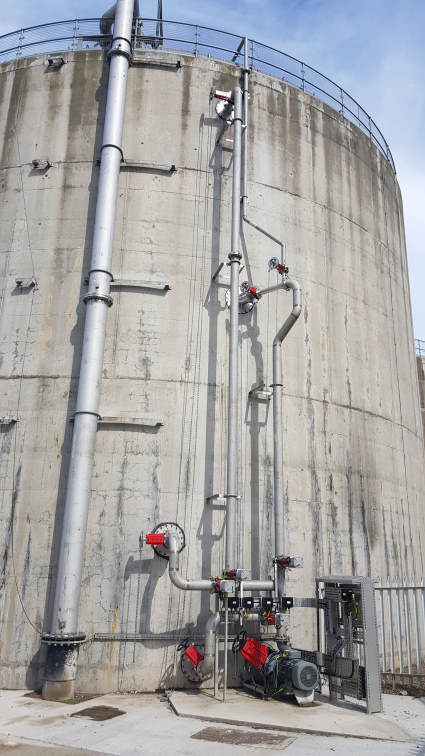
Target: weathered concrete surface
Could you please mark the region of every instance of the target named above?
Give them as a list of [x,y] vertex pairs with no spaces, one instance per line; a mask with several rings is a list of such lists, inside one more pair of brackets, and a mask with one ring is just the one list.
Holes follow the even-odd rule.
[[419,385],[420,403],[424,436],[425,438],[425,359],[418,356],[416,356],[417,369]]
[[[279,722],[280,729],[273,729],[267,724],[262,727],[250,727],[176,716],[166,699],[153,694],[135,695],[108,695],[92,700],[88,704],[113,706],[125,711],[124,715],[102,722],[71,716],[76,712],[86,707],[87,703],[70,705],[24,698],[21,691],[3,691],[0,696],[0,754],[2,743],[24,744],[4,747],[4,752],[26,756],[29,751],[19,749],[33,747],[33,753],[38,753],[37,746],[43,744],[49,756],[58,748],[58,756],[64,756],[59,747],[85,748],[88,754],[108,753],[118,756],[158,756],[176,754],[180,756],[216,756],[218,750],[224,756],[244,756],[248,754],[277,756],[283,752],[289,756],[327,756],[331,753],[348,756],[403,756],[420,752],[419,746],[425,733],[423,715],[424,699],[384,695],[385,715],[368,715],[357,712],[360,721],[368,728],[372,719],[383,732],[386,724],[393,731],[407,730],[411,742],[348,737],[341,728],[338,735],[327,736],[286,731]],[[205,730],[216,732],[216,740],[205,739]],[[222,712],[219,716],[226,716],[227,705],[216,704]],[[310,709],[302,712],[308,728]],[[259,702],[255,699],[249,699],[250,708]],[[343,710],[341,722],[348,712]],[[241,716],[246,716],[246,707]],[[71,749],[69,756],[75,756]]]
[[[127,169],[121,173],[113,271],[116,278],[169,280],[171,292],[117,290],[109,316],[100,412],[108,416],[161,417],[163,427],[104,426],[98,432],[79,626],[85,632],[145,633],[152,638],[138,642],[89,644],[80,651],[79,692],[143,690],[184,684],[172,640],[160,639],[165,632],[185,636],[202,629],[210,596],[184,595],[168,585],[165,562],[139,546],[139,535],[161,521],[176,520],[185,528],[187,545],[182,557],[183,574],[208,577],[220,572],[223,562],[223,511],[205,505],[206,496],[225,490],[227,323],[224,290],[211,283],[211,276],[228,254],[230,229],[231,152],[214,148],[219,126],[209,95],[211,88],[229,89],[238,81],[235,67],[207,59],[181,56],[181,70],[136,66],[130,72],[124,141],[126,159],[176,163],[175,175]],[[302,281],[304,312],[284,347],[287,550],[305,556],[305,569],[291,572],[287,590],[294,595],[312,595],[315,574],[401,575],[424,572],[424,479],[422,430],[415,362],[401,200],[397,182],[383,156],[359,130],[330,108],[283,82],[253,72],[249,144],[249,216],[286,242],[291,275]],[[37,686],[41,662],[38,629],[48,631],[81,346],[84,282],[89,262],[107,69],[103,52],[68,52],[66,65],[56,72],[47,72],[43,56],[0,67],[0,269],[2,282],[0,414],[18,415],[18,423],[1,427],[1,556],[0,613],[2,625],[0,687]],[[241,416],[242,440],[240,545],[255,577],[267,577],[273,552],[271,407],[248,401],[248,391],[262,380],[271,383],[271,342],[290,307],[290,296],[278,293],[263,300],[241,326]],[[275,281],[266,264],[277,248],[251,228],[244,227],[242,248],[246,277],[259,287]],[[315,646],[313,611],[293,610],[293,636],[298,646]],[[38,289],[16,290],[15,277],[36,274]],[[53,166],[43,175],[32,170],[31,160],[47,157]]]
[[338,707],[330,703],[316,700],[314,707],[298,707],[293,701],[264,701],[240,691],[231,690],[225,703],[216,699],[208,692],[201,692],[196,696],[192,691],[174,691],[170,697],[170,703],[176,714],[180,716],[230,724],[239,724],[274,729],[281,729],[290,732],[302,732],[320,735],[342,735],[349,737],[402,742],[411,742],[409,735],[395,723],[373,715],[368,715],[363,711]]

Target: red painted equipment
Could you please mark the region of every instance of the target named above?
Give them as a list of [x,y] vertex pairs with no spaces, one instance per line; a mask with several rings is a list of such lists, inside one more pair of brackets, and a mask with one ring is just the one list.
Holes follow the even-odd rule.
[[262,618],[261,621],[263,625],[272,625],[274,626],[276,624],[276,620],[275,613],[273,612],[266,612],[262,614]]
[[164,533],[150,533],[146,535],[146,544],[154,546],[159,545],[164,545]]
[[249,663],[258,669],[262,669],[265,661],[270,651],[269,647],[254,639],[255,638],[248,637],[245,644],[241,650],[241,653]]
[[204,657],[191,643],[184,651],[185,656],[186,656],[195,669]]

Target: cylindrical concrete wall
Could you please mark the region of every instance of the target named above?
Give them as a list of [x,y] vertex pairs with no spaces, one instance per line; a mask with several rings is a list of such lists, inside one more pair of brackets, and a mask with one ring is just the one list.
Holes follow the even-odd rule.
[[[169,584],[165,563],[149,547],[139,548],[139,535],[162,521],[176,521],[185,529],[187,546],[182,555],[182,575],[209,577],[221,573],[224,554],[223,509],[206,503],[207,497],[225,490],[228,314],[224,290],[211,277],[230,251],[231,143],[215,148],[220,123],[210,100],[211,88],[230,89],[239,82],[240,69],[211,59],[180,55],[181,68],[138,65],[130,69],[123,151],[126,160],[176,164],[176,173],[126,168],[121,171],[113,266],[115,279],[167,281],[171,290],[115,288],[108,324],[100,410],[105,417],[144,418],[145,425],[112,423],[99,425],[80,609],[81,632],[137,634],[148,638],[86,644],[81,650],[77,691],[143,690],[185,684],[176,666],[175,637],[201,634],[210,604],[210,595],[183,594]],[[285,240],[290,274],[302,283],[304,304],[302,316],[284,344],[284,450],[288,553],[303,555],[305,567],[288,575],[289,595],[313,596],[316,574],[351,574],[387,577],[423,573],[425,520],[423,446],[400,191],[390,166],[365,134],[319,100],[269,76],[252,72],[249,141],[248,212],[253,221]],[[67,52],[67,63],[57,71],[47,70],[44,55],[0,66],[1,183],[0,236],[2,290],[0,415],[17,417],[17,423],[1,424],[1,556],[0,613],[2,628],[0,687],[38,686],[42,661],[39,632],[49,629],[84,318],[83,296],[90,252],[108,64],[102,51]],[[251,387],[272,380],[272,339],[291,308],[291,295],[280,292],[264,298],[241,325],[240,354],[241,501],[238,540],[254,578],[268,577],[273,554],[272,469],[272,412],[269,404],[248,399]],[[278,252],[273,243],[245,224],[242,239],[244,278],[261,287],[275,282],[276,273],[267,273],[267,260]],[[293,609],[293,642],[306,648],[315,644],[312,610]],[[31,160],[47,158],[52,165],[45,173],[32,169]],[[16,287],[15,278],[35,276],[38,287]]]

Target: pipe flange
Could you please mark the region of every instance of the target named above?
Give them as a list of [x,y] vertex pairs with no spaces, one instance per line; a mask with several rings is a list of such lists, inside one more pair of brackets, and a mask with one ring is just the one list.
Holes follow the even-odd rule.
[[[166,536],[171,533],[177,538],[177,553],[180,553],[185,547],[185,534],[182,528],[176,522],[165,522],[157,525],[151,532],[154,533],[162,533]],[[165,545],[153,545],[153,549],[159,557],[169,560],[169,553],[168,546],[164,544]]]
[[108,307],[111,307],[113,303],[113,300],[111,296],[107,295],[102,295],[95,292],[91,292],[93,293],[89,293],[83,297],[83,301],[86,305],[90,300],[101,301],[102,301],[106,303]]
[[61,635],[57,634],[49,633],[44,633],[42,636],[41,641],[43,644],[53,646],[61,646],[70,647],[82,645],[86,640],[86,633],[69,633]]

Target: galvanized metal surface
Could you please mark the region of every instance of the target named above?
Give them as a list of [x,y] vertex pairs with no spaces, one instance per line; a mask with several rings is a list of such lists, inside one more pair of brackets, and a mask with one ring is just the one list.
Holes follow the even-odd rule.
[[383,673],[400,674],[414,676],[425,674],[425,582],[423,577],[411,579],[379,581],[375,587],[376,604],[380,651],[381,669]]

